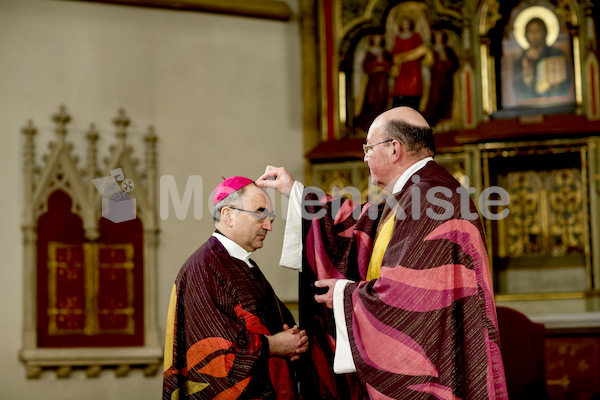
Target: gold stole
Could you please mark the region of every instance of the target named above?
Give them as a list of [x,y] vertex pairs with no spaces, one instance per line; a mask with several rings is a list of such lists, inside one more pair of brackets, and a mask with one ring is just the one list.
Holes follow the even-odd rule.
[[378,279],[380,276],[383,257],[390,241],[392,236],[396,218],[394,212],[390,212],[387,219],[379,225],[371,257],[367,271],[366,280]]

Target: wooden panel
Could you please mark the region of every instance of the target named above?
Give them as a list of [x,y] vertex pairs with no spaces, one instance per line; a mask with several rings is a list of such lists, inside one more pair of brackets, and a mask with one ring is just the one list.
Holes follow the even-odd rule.
[[40,347],[101,347],[140,346],[144,344],[143,325],[143,246],[142,225],[138,219],[118,224],[102,219],[100,226],[101,235],[98,242],[85,242],[81,222],[77,215],[71,213],[71,199],[65,192],[57,191],[50,197],[48,212],[41,217],[38,224],[38,254],[40,258],[38,274],[38,343]]
[[546,353],[547,365],[546,369],[548,394],[552,400],[586,400],[600,396],[600,333],[590,335],[546,337]]

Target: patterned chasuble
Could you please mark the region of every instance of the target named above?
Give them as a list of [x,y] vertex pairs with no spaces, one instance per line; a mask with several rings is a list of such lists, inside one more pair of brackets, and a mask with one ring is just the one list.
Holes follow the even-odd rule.
[[177,276],[169,305],[166,335],[163,386],[163,400],[180,399],[213,399],[224,400],[247,399],[274,399],[285,400],[298,398],[290,362],[281,357],[269,357],[269,346],[265,336],[281,332],[284,322],[293,327],[295,323],[290,311],[279,301],[258,267],[250,268],[243,262],[230,256],[217,238],[211,236],[186,262]]
[[[301,296],[301,323],[311,335],[312,378],[307,378],[319,388],[320,393],[310,398],[339,399],[358,399],[362,396],[377,400],[400,399],[438,399],[449,400],[508,399],[499,339],[498,327],[483,229],[480,219],[469,220],[461,218],[461,202],[456,190],[460,185],[444,168],[431,161],[415,174],[420,180],[410,180],[401,191],[379,205],[359,205],[346,200],[340,205],[327,196],[306,192],[304,206],[309,213],[314,214],[323,209],[327,210],[325,217],[303,220],[304,251]],[[344,301],[347,329],[357,374],[334,375],[330,369],[335,347],[335,332],[332,313],[314,301],[308,288],[315,279],[344,278],[356,281],[346,286]],[[444,187],[452,190],[452,198],[436,195],[447,202],[435,207],[426,200],[426,192],[433,187]],[[445,218],[432,218],[426,215],[427,208],[436,215]],[[475,206],[470,201],[469,211],[476,214]]]

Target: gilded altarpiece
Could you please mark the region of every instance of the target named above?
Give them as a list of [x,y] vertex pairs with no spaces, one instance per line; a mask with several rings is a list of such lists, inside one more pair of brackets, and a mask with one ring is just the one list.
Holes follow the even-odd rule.
[[[72,120],[64,106],[53,116],[55,139],[50,142],[48,153],[38,161],[35,154],[35,138],[39,131],[31,120],[24,129],[25,146],[24,281],[23,345],[19,355],[25,364],[28,378],[39,378],[45,370],[55,371],[59,378],[68,378],[74,370],[84,370],[89,378],[97,377],[104,369],[113,369],[118,376],[125,376],[134,368],[142,368],[147,376],[156,374],[163,356],[156,319],[155,294],[156,255],[158,230],[155,205],[156,169],[156,135],[151,127],[143,139],[145,146],[145,168],[143,173],[137,167],[139,162],[132,156],[133,148],[127,142],[129,119],[122,109],[113,121],[116,129],[116,142],[109,147],[109,156],[104,159],[105,168],[98,165],[98,142],[101,136],[93,123],[85,133],[85,167],[79,168],[74,144],[67,139],[67,125]],[[98,179],[121,179],[130,193],[126,197],[135,208],[130,210],[133,214],[119,220],[106,207],[106,201],[92,182]]]
[[[303,11],[312,15],[303,26],[305,51],[310,50],[309,42],[314,36],[318,57],[314,66],[318,77],[306,75],[305,92],[317,99],[318,111],[312,105],[305,110],[310,183],[329,191],[335,188],[356,187],[364,200],[369,197],[368,169],[361,160],[360,145],[364,143],[369,123],[379,112],[396,105],[397,97],[424,114],[434,128],[438,150],[436,160],[449,168],[461,183],[475,188],[474,201],[489,186],[506,188],[511,199],[509,217],[502,221],[486,221],[488,246],[499,302],[507,301],[529,315],[597,311],[600,270],[597,139],[600,127],[596,122],[599,110],[596,38],[598,34],[594,19],[600,12],[590,1],[560,0],[460,1],[327,0],[322,2],[302,1]],[[544,50],[555,57],[540,66],[535,74],[547,73],[545,84],[539,83],[535,90],[547,88],[555,82],[563,85],[565,92],[540,92],[541,100],[528,100],[517,106],[509,106],[507,88],[508,75],[506,65],[517,65],[517,46],[526,46],[528,25],[546,25],[548,37],[544,46],[555,45],[559,50]],[[414,92],[402,91],[404,81],[418,81]],[[444,107],[437,108],[435,96],[443,92]],[[449,87],[444,87],[435,79],[441,76]],[[416,68],[402,70],[411,60]],[[311,60],[305,60],[306,70],[311,72]],[[546,303],[550,298],[560,303]]]
[[[594,296],[599,291],[593,280],[594,274],[593,239],[598,240],[592,234],[593,220],[598,214],[597,206],[590,210],[597,201],[597,191],[593,182],[597,174],[594,150],[596,139],[582,140],[560,140],[530,143],[489,143],[482,147],[481,152],[483,159],[486,185],[496,185],[506,189],[510,196],[509,215],[504,219],[496,221],[487,221],[488,233],[492,238],[492,252],[497,300],[583,299]],[[586,311],[585,303],[580,303],[581,311]]]
[[[361,150],[370,121],[377,113],[395,105],[400,94],[431,121],[437,144],[436,161],[448,169],[466,187],[474,187],[473,201],[497,214],[504,210],[492,202],[479,203],[481,193],[494,185],[505,189],[510,200],[508,217],[498,220],[485,219],[487,247],[495,286],[496,304],[516,309],[546,327],[546,383],[551,399],[590,398],[599,393],[597,349],[600,329],[600,117],[599,35],[600,5],[588,0],[471,0],[457,1],[435,0],[301,0],[303,46],[305,149],[307,156],[307,181],[330,193],[347,197],[359,193],[362,201],[374,198],[376,190],[369,187],[369,173]],[[416,90],[402,93],[398,80],[416,78]],[[442,93],[445,101],[441,108],[435,107],[435,95]],[[399,64],[412,61],[413,69],[401,71]],[[547,37],[534,43],[533,30]],[[400,51],[403,42],[412,49]],[[435,82],[442,75],[445,85]]]
[[328,0],[313,3],[318,20],[319,84],[321,140],[364,137],[370,123],[377,114],[394,105],[409,105],[420,110],[440,130],[445,131],[475,124],[474,74],[469,22],[465,17],[462,3],[436,0],[420,1],[391,1]]

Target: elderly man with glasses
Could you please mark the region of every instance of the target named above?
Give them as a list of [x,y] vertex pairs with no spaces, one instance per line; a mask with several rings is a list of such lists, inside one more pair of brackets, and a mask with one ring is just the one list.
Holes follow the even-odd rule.
[[172,290],[168,314],[164,363],[163,399],[298,399],[293,363],[309,348],[306,332],[297,327],[290,312],[278,298],[257,265],[250,257],[253,252],[263,246],[263,242],[275,218],[271,201],[264,189],[257,187],[252,180],[242,177],[231,177],[223,181],[215,190],[213,216],[216,230],[206,243],[190,256],[179,272]]
[[[434,161],[435,146],[433,132],[421,114],[409,107],[397,107],[380,114],[370,126],[364,150],[373,182],[391,194],[380,204],[335,200],[295,181],[285,169],[269,166],[256,183],[260,186],[273,188],[290,197],[281,265],[302,271],[303,293],[309,293],[312,284],[312,296],[301,297],[300,321],[310,334],[314,387],[320,388],[322,394],[311,394],[305,398],[436,399],[507,399],[503,362],[500,354],[497,316],[482,223],[473,203],[463,204],[460,185],[452,175]],[[322,361],[333,359],[333,371]]]

